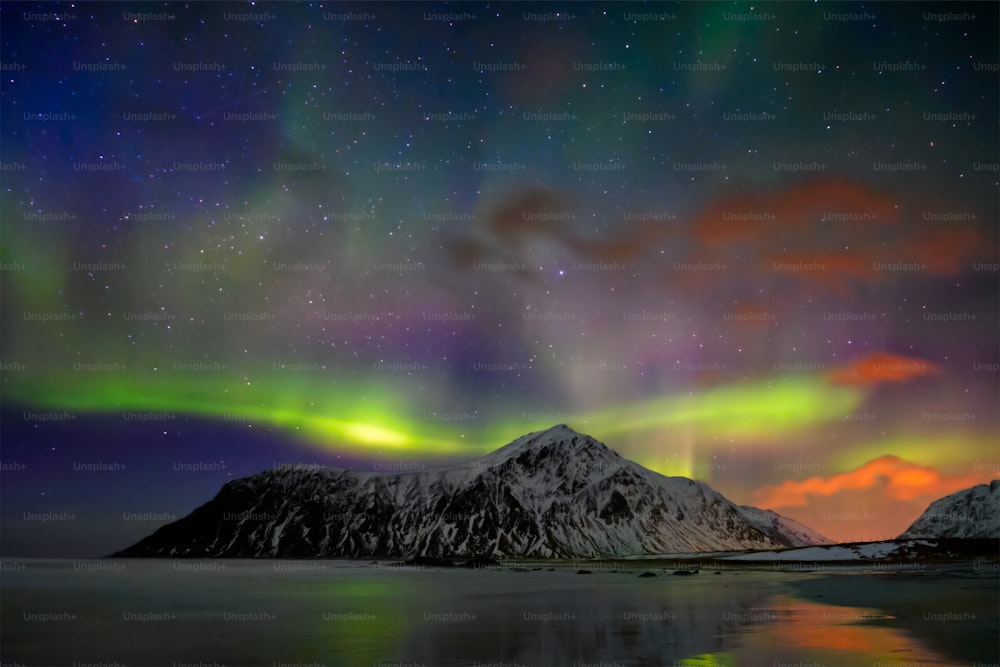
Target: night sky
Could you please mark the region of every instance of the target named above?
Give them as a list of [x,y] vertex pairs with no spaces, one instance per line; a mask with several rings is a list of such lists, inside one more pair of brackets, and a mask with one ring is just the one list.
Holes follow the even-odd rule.
[[837,540],[893,538],[935,498],[1000,476],[998,429],[998,16],[996,3],[366,3],[3,3],[0,9],[2,392],[2,555],[95,556],[119,549],[210,499],[225,481],[289,462],[384,470],[413,470],[481,455],[527,432],[565,422],[655,471],[701,479],[737,502],[775,509]]

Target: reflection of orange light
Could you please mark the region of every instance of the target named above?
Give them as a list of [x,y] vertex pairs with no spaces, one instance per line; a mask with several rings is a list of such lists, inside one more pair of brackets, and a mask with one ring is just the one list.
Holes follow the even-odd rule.
[[771,626],[778,638],[777,644],[792,646],[839,650],[857,652],[873,658],[884,657],[887,662],[892,662],[892,656],[912,655],[915,640],[904,632],[893,628],[871,625],[873,617],[879,616],[878,610],[842,606],[824,605],[782,596],[774,599],[778,609],[787,609],[792,612],[782,618],[789,618],[788,622],[776,623]]

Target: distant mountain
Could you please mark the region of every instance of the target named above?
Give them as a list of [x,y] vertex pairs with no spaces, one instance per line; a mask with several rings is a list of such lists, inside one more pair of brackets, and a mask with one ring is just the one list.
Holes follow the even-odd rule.
[[980,484],[944,497],[932,503],[924,513],[905,531],[900,535],[898,539],[925,538],[1000,538],[1000,480],[994,480],[989,484]]
[[749,506],[738,506],[739,511],[764,532],[779,542],[786,543],[792,547],[835,544],[833,541],[801,523],[770,510],[763,510]]
[[814,545],[775,551],[755,551],[717,556],[716,560],[720,562],[753,562],[757,563],[782,562],[813,564],[821,561],[846,563],[891,562],[935,563],[966,562],[983,559],[995,562],[997,553],[996,540],[987,538],[927,538],[923,539],[900,539],[872,542]]
[[772,512],[737,506],[703,483],[680,477],[665,477],[624,458],[596,440],[560,424],[545,431],[528,434],[479,459],[442,468],[395,474],[281,467],[227,483],[213,500],[115,555],[120,556],[338,558],[382,558],[491,556],[501,558],[566,558],[778,548],[830,542],[809,529]]

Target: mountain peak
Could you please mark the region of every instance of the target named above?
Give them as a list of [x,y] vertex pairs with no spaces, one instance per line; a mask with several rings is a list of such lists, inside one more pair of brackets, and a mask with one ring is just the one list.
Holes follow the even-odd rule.
[[591,437],[585,434],[581,434],[565,424],[557,424],[543,431],[536,432],[539,434],[554,439],[570,439],[574,437],[588,438],[592,439]]
[[547,429],[526,434],[495,451],[478,460],[478,464],[500,464],[515,458],[520,464],[537,465],[544,461],[570,460],[584,465],[589,461],[623,460],[615,451],[588,435],[579,433],[565,424],[557,424]]
[[560,439],[571,438],[575,436],[580,437],[590,437],[585,434],[581,434],[570,427],[567,424],[561,423],[552,426],[541,431],[534,432],[527,435],[533,435],[544,436],[543,440],[556,439]]

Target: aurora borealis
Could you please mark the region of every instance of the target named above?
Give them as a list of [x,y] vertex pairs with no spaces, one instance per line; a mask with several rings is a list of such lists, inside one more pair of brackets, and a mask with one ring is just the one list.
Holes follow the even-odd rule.
[[[501,3],[4,3],[0,8],[2,378],[3,550],[13,554],[99,554],[121,547],[210,498],[226,480],[290,461],[378,469],[414,469],[486,453],[527,432],[565,422],[653,470],[702,479],[734,501],[777,510],[839,540],[892,538],[939,496],[1000,476],[998,429],[998,42],[995,4]],[[24,515],[74,514],[73,520],[27,521]],[[154,517],[148,521],[122,520],[123,512]]]

